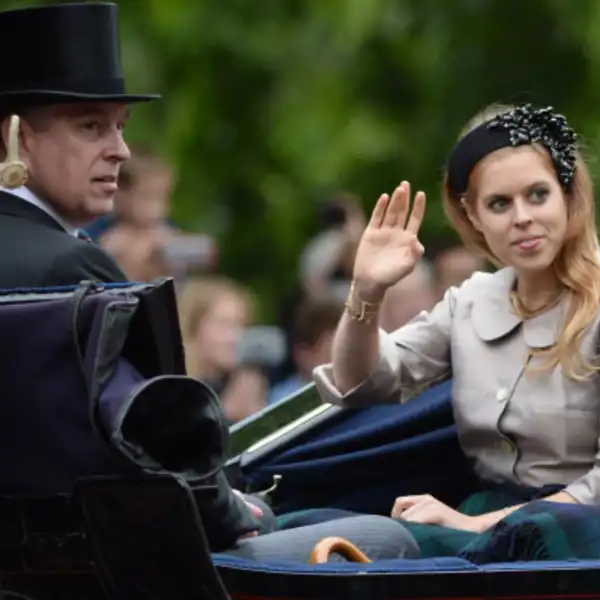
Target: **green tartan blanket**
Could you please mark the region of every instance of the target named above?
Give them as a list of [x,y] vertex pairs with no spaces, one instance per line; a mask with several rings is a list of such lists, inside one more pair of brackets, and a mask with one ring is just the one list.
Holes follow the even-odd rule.
[[[533,500],[501,521],[494,527],[482,534],[478,534],[434,525],[403,523],[415,538],[420,548],[422,559],[445,556],[457,556],[478,564],[500,562],[593,559],[600,559],[600,507],[571,504],[562,504],[540,500]],[[476,515],[517,504],[514,496],[502,492],[484,491],[469,497],[458,509],[465,514]],[[278,517],[278,528],[282,529],[351,516],[356,513],[331,509],[314,509]],[[343,536],[343,529],[339,535]]]
[[514,512],[487,532],[474,536],[458,555],[476,564],[500,562],[566,560],[600,559],[600,507],[574,504],[561,504],[537,499]]

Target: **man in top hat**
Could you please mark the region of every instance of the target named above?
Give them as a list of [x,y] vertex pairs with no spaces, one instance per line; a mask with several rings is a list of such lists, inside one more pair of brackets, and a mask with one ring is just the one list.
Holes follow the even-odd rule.
[[[131,104],[156,99],[157,95],[133,95],[126,92],[120,59],[117,6],[111,3],[67,3],[0,12],[0,56],[4,56],[0,70],[0,152],[4,161],[0,166],[0,288],[75,285],[86,279],[105,283],[125,281],[125,277],[114,261],[100,248],[87,239],[81,227],[95,218],[112,211],[120,167],[131,156],[123,135]],[[226,498],[232,498],[226,479],[221,476],[220,485]],[[35,41],[29,45],[21,45],[24,37]],[[250,510],[256,514],[256,507],[249,505]]]
[[[0,288],[78,284],[82,280],[109,282],[124,281],[124,275],[113,260],[101,249],[90,242],[80,227],[94,218],[112,212],[120,166],[131,156],[123,135],[131,104],[156,99],[157,95],[134,95],[126,92],[119,52],[117,5],[108,3],[71,3],[0,12],[0,54],[3,58],[0,74],[0,153],[5,161],[0,167]],[[10,139],[12,115],[18,115],[20,121],[12,120],[13,144]],[[32,44],[22,45],[23,38],[34,40]]]

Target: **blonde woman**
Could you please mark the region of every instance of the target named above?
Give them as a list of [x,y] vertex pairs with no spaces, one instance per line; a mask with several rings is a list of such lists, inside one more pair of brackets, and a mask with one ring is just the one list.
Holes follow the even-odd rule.
[[411,273],[424,252],[417,235],[425,213],[425,195],[418,191],[410,211],[411,186],[405,181],[390,195],[381,195],[358,247],[347,308],[335,335],[332,364],[318,367],[314,377],[324,400],[352,407],[378,402],[407,402],[414,391],[448,378],[453,378],[453,406],[459,438],[487,495],[477,494],[456,510],[425,494],[397,498],[390,514],[405,524],[420,544],[422,556],[458,552],[471,537],[488,530],[511,513],[535,498],[565,504],[600,505],[600,388],[597,353],[600,300],[600,267],[591,178],[577,147],[577,138],[563,116],[546,107],[493,107],[474,118],[451,152],[446,171],[444,201],[447,214],[466,244],[501,267],[494,274],[476,273],[459,287],[449,289],[439,304],[389,335],[378,328],[379,309],[388,289]]
[[243,286],[228,278],[220,276],[187,279],[179,289],[178,300],[188,374],[209,384],[220,396],[225,414],[231,422],[236,422],[265,407],[268,387],[266,379],[259,370],[240,365],[238,361],[238,350],[240,341],[251,320],[252,301],[250,296]]

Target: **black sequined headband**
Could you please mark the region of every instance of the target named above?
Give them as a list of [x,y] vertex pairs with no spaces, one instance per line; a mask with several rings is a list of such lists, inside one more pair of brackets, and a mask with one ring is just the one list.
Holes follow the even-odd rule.
[[454,194],[462,195],[466,193],[470,174],[477,163],[487,155],[504,147],[538,143],[542,144],[548,151],[555,167],[559,181],[565,191],[569,190],[574,176],[576,165],[577,135],[569,126],[564,116],[554,112],[553,107],[535,108],[528,103],[509,110],[478,126],[461,139],[454,148],[447,162],[448,184]]

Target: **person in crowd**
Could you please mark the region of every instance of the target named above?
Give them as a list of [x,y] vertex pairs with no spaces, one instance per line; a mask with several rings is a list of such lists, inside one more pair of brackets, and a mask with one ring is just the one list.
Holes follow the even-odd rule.
[[300,257],[300,277],[304,294],[308,296],[316,296],[328,293],[337,293],[341,299],[345,299],[351,278],[353,262],[357,246],[366,223],[365,215],[356,197],[347,193],[340,192],[327,200],[322,207],[319,222],[323,230],[308,242]]
[[297,308],[292,331],[292,355],[296,370],[287,378],[272,387],[268,397],[268,404],[276,402],[292,394],[304,386],[312,382],[312,373],[315,367],[331,360],[331,347],[334,333],[343,310],[343,303],[336,298],[326,295],[307,299]]
[[296,366],[294,362],[292,334],[295,313],[301,304],[311,298],[326,295],[333,295],[343,301],[348,294],[352,273],[352,267],[357,246],[366,224],[366,217],[356,197],[346,192],[340,191],[328,197],[319,208],[317,223],[319,232],[308,241],[299,258],[299,282],[283,296],[277,322],[286,335],[288,348],[286,360],[271,373],[270,379],[274,385],[295,374]]
[[92,223],[87,229],[88,234],[102,246],[117,262],[130,281],[151,281],[157,278],[172,275],[172,270],[166,256],[166,249],[175,231],[175,227],[168,219],[169,210],[174,182],[174,171],[168,162],[150,150],[143,148],[133,148],[131,158],[124,164],[119,177],[119,191],[115,200],[115,209],[113,213]]
[[411,274],[401,280],[389,289],[382,303],[380,317],[380,327],[387,332],[394,331],[408,322],[422,311],[430,310],[436,302],[436,285],[434,269],[426,259],[422,258],[417,264]]
[[170,163],[151,148],[143,145],[130,145],[130,157],[123,165],[119,173],[118,190],[115,199],[113,212],[97,219],[87,226],[86,230],[91,239],[101,244],[111,231],[120,224],[126,224],[142,228],[158,224],[175,227],[169,219],[169,214],[172,194],[176,179],[174,170]]
[[437,289],[438,299],[441,299],[447,290],[452,287],[457,287],[470,277],[477,271],[484,271],[486,268],[485,260],[481,254],[476,254],[465,247],[461,245],[456,245],[443,250],[436,255],[434,262],[435,276]]
[[357,251],[347,309],[334,336],[332,364],[318,366],[313,375],[323,400],[351,408],[378,402],[406,402],[414,390],[452,377],[454,415],[462,448],[480,479],[483,489],[455,509],[426,494],[397,498],[389,513],[413,533],[424,557],[434,548],[439,553],[457,554],[465,544],[535,498],[544,498],[547,502],[600,506],[598,337],[600,317],[600,255],[594,215],[594,193],[589,173],[577,145],[577,137],[563,116],[552,109],[521,105],[514,107],[492,107],[477,115],[468,125],[448,158],[443,199],[447,213],[466,246],[482,253],[500,269],[493,273],[475,273],[458,287],[451,287],[433,308],[389,334],[378,328],[378,316],[387,291],[412,272],[425,251],[417,236],[425,213],[425,194],[417,193],[410,211],[410,185],[404,181],[392,194],[379,197]]
[[178,297],[182,334],[185,348],[188,374],[205,382],[220,396],[224,411],[232,424],[256,412],[265,406],[268,389],[268,383],[260,369],[252,365],[244,365],[239,363],[239,348],[244,335],[251,321],[251,297],[243,286],[224,276],[209,276],[202,278],[190,278],[183,282]]
[[[226,414],[232,424],[239,421],[264,407],[267,392],[266,379],[256,364],[240,365],[238,350],[246,328],[251,321],[251,300],[245,288],[222,275],[190,279],[182,283],[179,295],[179,302],[188,373],[203,380],[219,393]],[[222,551],[227,554],[258,561],[276,560],[286,562],[309,563],[314,546],[322,539],[340,532],[358,548],[376,558],[416,558],[419,553],[416,542],[403,526],[386,517],[375,515],[350,516],[331,523],[319,523],[282,531],[274,531],[274,518],[268,506],[252,495],[245,497],[235,490],[237,495],[242,497],[261,522],[261,528]],[[333,331],[342,310],[337,302],[323,304]],[[342,556],[334,555],[333,561],[345,560]]]

